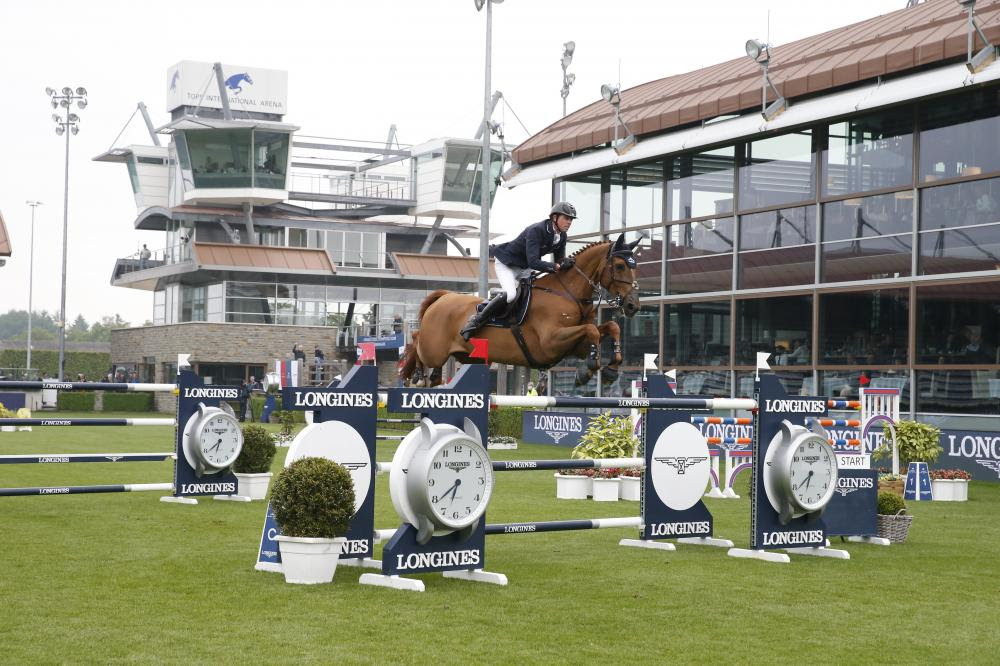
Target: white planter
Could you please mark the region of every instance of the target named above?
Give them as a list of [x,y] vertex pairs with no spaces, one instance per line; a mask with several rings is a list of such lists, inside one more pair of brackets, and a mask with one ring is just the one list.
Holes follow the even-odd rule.
[[237,494],[244,497],[248,497],[252,500],[264,500],[266,497],[272,472],[251,474],[247,473],[234,473],[238,480],[238,490]]
[[956,480],[936,479],[932,479],[932,498],[936,501],[967,501],[968,497],[968,481],[960,479]]
[[618,501],[619,497],[619,478],[607,479],[593,478],[593,501]]
[[619,477],[620,485],[619,495],[621,500],[630,501],[639,501],[642,477]]
[[580,475],[565,475],[557,473],[554,474],[557,484],[557,499],[587,499],[590,493],[591,484],[592,478]]
[[343,536],[332,539],[293,537],[280,535],[275,538],[279,543],[283,572],[287,583],[306,584],[330,583],[335,573],[342,547],[346,540]]
[[16,431],[16,427],[14,426],[0,426],[0,431],[5,432],[14,432]]

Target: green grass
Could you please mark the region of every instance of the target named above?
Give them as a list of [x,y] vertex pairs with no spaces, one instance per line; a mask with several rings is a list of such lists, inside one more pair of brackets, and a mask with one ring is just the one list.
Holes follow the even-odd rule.
[[[265,505],[202,500],[198,507],[159,503],[159,493],[1,498],[5,540],[0,558],[0,645],[5,663],[223,663],[268,662],[426,663],[833,662],[995,662],[1000,536],[1000,484],[972,483],[968,503],[910,503],[915,520],[907,543],[888,547],[834,543],[851,551],[850,562],[797,557],[787,566],[727,558],[724,549],[681,546],[674,553],[617,547],[617,541],[635,531],[622,529],[488,537],[486,568],[509,576],[507,588],[422,576],[428,591],[421,594],[358,585],[359,568],[339,568],[332,586],[287,586],[280,575],[253,571]],[[638,512],[637,504],[556,500],[551,472],[499,472],[490,522],[624,516]],[[0,434],[1,453],[135,452],[171,450],[172,428],[37,428],[31,433]],[[0,466],[0,486],[167,482],[173,477],[170,462],[156,463]],[[717,535],[748,544],[748,501],[706,500],[715,517]],[[521,450],[495,452],[498,458],[565,458],[566,448],[522,444]],[[378,479],[377,528],[397,525],[383,476]],[[379,460],[390,460],[394,444],[379,444]]]

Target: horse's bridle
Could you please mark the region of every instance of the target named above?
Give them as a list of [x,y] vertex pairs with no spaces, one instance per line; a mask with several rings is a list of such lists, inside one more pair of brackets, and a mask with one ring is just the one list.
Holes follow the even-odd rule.
[[[635,281],[630,282],[615,277],[612,270],[614,254],[609,252],[608,259],[596,280],[585,273],[574,263],[572,267],[584,278],[594,291],[598,292],[599,296],[596,305],[592,299],[577,299],[563,282],[560,273],[556,271],[556,276],[565,293],[575,301],[580,309],[582,319],[586,320],[586,312],[583,306],[584,301],[595,308],[595,311],[599,310],[601,303],[610,290],[610,286],[616,282],[629,285],[633,291],[639,284]],[[608,300],[609,306],[623,312],[624,295],[618,292],[614,297]],[[604,285],[605,272],[608,272],[608,286]]]

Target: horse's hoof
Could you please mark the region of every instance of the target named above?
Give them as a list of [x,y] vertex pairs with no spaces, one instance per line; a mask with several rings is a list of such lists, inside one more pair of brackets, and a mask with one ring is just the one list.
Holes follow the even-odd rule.
[[582,367],[578,368],[576,376],[576,386],[583,386],[588,384],[593,375],[592,370]]
[[595,357],[589,357],[586,362],[586,366],[591,372],[591,373],[595,372],[599,369],[600,365],[599,359]]
[[619,374],[618,370],[608,366],[603,369],[601,375],[603,384],[609,384],[613,382],[618,378]]

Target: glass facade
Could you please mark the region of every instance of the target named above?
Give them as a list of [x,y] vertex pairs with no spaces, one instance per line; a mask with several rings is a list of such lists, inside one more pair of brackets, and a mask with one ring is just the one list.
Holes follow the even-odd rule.
[[[622,326],[625,348],[653,349],[654,343],[641,326],[656,316],[661,368],[677,368],[681,392],[746,395],[758,351],[770,353],[773,368],[791,393],[855,396],[864,386],[901,388],[904,411],[1000,415],[1000,177],[1000,85],[990,84],[951,95],[914,102],[704,150],[669,155],[638,165],[620,165],[555,182],[554,193],[576,205],[581,215],[571,232],[583,239],[645,234],[638,272],[643,324]],[[626,354],[625,372],[641,371],[641,359]]]
[[197,188],[257,188],[285,189],[289,151],[290,134],[247,129],[201,129],[177,132],[175,141],[187,186]]

